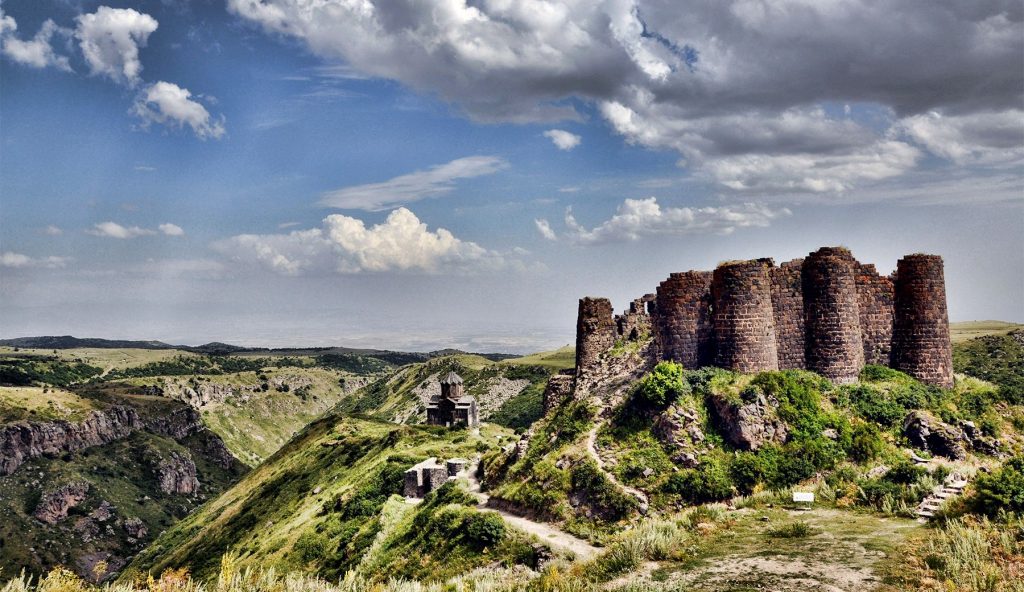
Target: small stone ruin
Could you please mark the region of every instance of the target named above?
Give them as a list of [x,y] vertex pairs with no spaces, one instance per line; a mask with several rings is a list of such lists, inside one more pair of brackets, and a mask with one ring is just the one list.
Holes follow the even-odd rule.
[[447,482],[455,479],[466,470],[468,463],[465,459],[458,458],[450,459],[443,463],[439,462],[436,457],[432,457],[417,464],[405,471],[403,493],[406,498],[422,498],[428,493],[439,488]]

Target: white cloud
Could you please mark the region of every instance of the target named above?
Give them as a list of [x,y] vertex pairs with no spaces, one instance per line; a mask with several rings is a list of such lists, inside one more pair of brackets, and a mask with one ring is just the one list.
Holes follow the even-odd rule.
[[297,275],[309,272],[332,272],[346,274],[369,272],[423,272],[430,273],[483,271],[501,269],[517,265],[500,253],[486,249],[472,242],[460,240],[443,227],[432,232],[407,208],[398,208],[390,213],[383,223],[367,227],[362,220],[337,214],[326,217],[320,228],[293,231],[287,234],[256,235],[252,234],[234,236],[213,244],[216,250],[238,262],[258,265],[285,275]]
[[[565,220],[566,228],[565,236],[570,242],[581,245],[634,241],[650,236],[695,234],[706,233],[729,234],[740,228],[769,226],[774,219],[790,215],[788,208],[772,209],[763,205],[749,203],[735,206],[693,208],[687,207],[676,208],[672,207],[662,208],[654,197],[643,199],[625,199],[610,219],[591,229],[587,229],[577,222],[570,208],[566,210]],[[546,220],[540,219],[536,221],[537,228],[546,238],[555,239],[555,234]]]
[[551,129],[544,132],[543,135],[551,140],[554,145],[560,150],[567,151],[571,150],[579,145],[581,141],[580,136],[564,130],[556,129]]
[[905,118],[899,122],[898,129],[933,154],[961,165],[966,164],[994,165],[999,164],[1019,164],[1024,157],[1024,110],[1014,109],[1000,112],[987,112],[964,115],[945,115],[935,111]]
[[159,23],[151,16],[132,9],[111,8],[101,5],[94,13],[81,15],[76,18],[78,24],[75,34],[78,39],[82,53],[93,74],[106,76],[119,83],[134,86],[140,81],[140,74],[143,68],[139,56],[139,49],[146,46],[149,35],[157,29]]
[[57,33],[65,35],[69,32],[59,27],[50,19],[45,20],[39,30],[33,38],[28,40],[19,39],[16,34],[17,26],[15,19],[5,14],[0,7],[0,46],[4,55],[20,64],[36,68],[44,68],[50,66],[69,72],[72,70],[68,58],[57,54],[52,45],[52,37]]
[[164,223],[158,225],[158,230],[165,235],[170,236],[183,236],[185,233],[183,229],[179,226],[171,223]]
[[188,125],[199,139],[220,139],[225,133],[224,118],[214,119],[203,105],[191,98],[192,94],[189,90],[168,82],[160,81],[146,87],[133,107],[133,112],[142,119],[145,125],[155,122],[179,128]]
[[534,221],[537,229],[544,238],[551,241],[555,241],[558,237],[551,227],[549,222],[545,219],[535,219]]
[[457,180],[477,177],[492,174],[506,167],[507,163],[503,159],[492,156],[473,156],[462,158],[424,170],[399,176],[383,182],[348,187],[325,193],[320,201],[322,205],[346,209],[360,209],[370,211],[378,211],[451,192],[454,188]]
[[157,230],[149,229],[136,226],[127,227],[112,221],[108,221],[96,224],[90,229],[86,230],[86,233],[100,237],[122,239],[131,239],[143,236],[151,236],[160,233],[169,236],[180,236],[184,235],[184,230],[180,227],[174,224],[168,223],[160,224]]
[[0,267],[13,268],[47,268],[51,269],[64,267],[72,259],[65,257],[51,256],[39,258],[32,257],[19,253],[9,251],[0,253]]
[[[476,121],[545,122],[582,118],[573,105],[593,104],[618,133],[641,146],[678,151],[685,166],[726,188],[737,187],[744,191],[834,193],[912,170],[920,159],[908,139],[928,148],[926,137],[942,137],[912,118],[933,111],[969,116],[980,113],[1014,113],[1024,100],[1024,36],[1019,33],[1024,14],[1019,5],[1001,0],[943,0],[933,3],[909,3],[896,0],[774,0],[695,0],[681,10],[672,0],[488,0],[433,3],[412,0],[315,2],[310,0],[228,0],[229,10],[267,31],[299,38],[313,53],[361,74],[391,79],[454,103]],[[915,134],[896,135],[902,119]],[[974,154],[970,137],[960,147]]]
[[44,233],[49,236],[58,236],[63,234],[63,230],[59,227],[55,225],[47,225],[43,230]]

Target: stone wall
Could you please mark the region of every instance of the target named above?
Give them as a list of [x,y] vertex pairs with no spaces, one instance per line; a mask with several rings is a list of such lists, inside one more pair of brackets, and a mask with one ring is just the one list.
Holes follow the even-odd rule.
[[942,258],[935,255],[914,254],[906,256],[898,261],[894,286],[894,317],[892,366],[926,383],[948,388],[953,385],[953,377],[950,340]]
[[892,279],[878,274],[873,264],[859,264],[856,273],[856,281],[860,321],[864,352],[865,364],[888,365],[890,361],[894,318],[894,291]]
[[685,273],[674,273],[658,286],[653,312],[656,346],[661,359],[677,361],[689,370],[713,364],[715,351],[711,310],[711,287],[712,272],[690,271]]
[[840,247],[824,247],[806,257],[802,266],[802,283],[805,317],[807,369],[817,372],[837,383],[844,384],[855,383],[864,364],[864,348],[861,333],[855,270],[859,266],[848,250]]
[[805,329],[801,272],[803,259],[796,259],[771,270],[772,299],[778,354],[778,369],[805,369]]
[[716,343],[716,353],[715,364],[720,367],[742,372],[753,372],[778,369],[778,356],[772,304],[772,292],[769,271],[773,264],[769,258],[720,265],[714,272],[711,286],[712,298],[712,317]]
[[592,298],[588,297],[580,299],[578,312],[576,350],[576,365],[577,373],[581,374],[596,364],[599,355],[614,345],[616,334],[616,328],[613,317],[613,309],[610,301],[605,298]]
[[[577,378],[595,365],[600,354],[613,346],[617,337],[635,338],[650,326],[658,359],[673,360],[690,369],[713,365],[744,372],[792,368],[813,370],[838,383],[855,382],[865,364],[890,365],[930,384],[952,386],[952,367],[942,259],[931,255],[911,255],[901,259],[892,277],[880,276],[873,265],[858,263],[846,248],[825,246],[810,255],[775,267],[770,258],[724,264],[713,272],[693,271],[672,274],[658,286],[656,293],[633,301],[628,312],[613,318],[611,302],[602,298],[580,299],[577,329]],[[563,396],[562,390],[570,385],[567,380],[546,396],[552,405]]]

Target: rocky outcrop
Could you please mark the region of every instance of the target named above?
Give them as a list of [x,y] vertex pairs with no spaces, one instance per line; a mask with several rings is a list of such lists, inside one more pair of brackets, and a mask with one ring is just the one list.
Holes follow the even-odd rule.
[[190,495],[196,493],[199,487],[199,482],[197,478],[196,466],[190,456],[173,452],[170,457],[159,462],[157,468],[157,475],[160,489],[165,493],[172,494]]
[[923,449],[935,454],[956,460],[964,460],[967,456],[966,450],[962,442],[963,436],[961,430],[943,422],[926,411],[916,410],[909,413],[905,418],[903,430],[905,435],[913,446]]
[[33,513],[35,518],[47,524],[55,524],[67,517],[69,510],[84,501],[90,486],[85,482],[77,482],[64,485],[56,489],[43,494]]
[[145,427],[149,431],[156,434],[170,437],[176,440],[180,440],[205,429],[199,413],[191,407],[184,407],[168,414],[150,420]]
[[699,459],[710,447],[703,432],[700,427],[701,421],[695,410],[681,405],[672,405],[665,411],[655,417],[652,426],[652,431],[656,437],[673,451],[672,456],[673,461],[686,468],[695,468],[699,463]]
[[26,461],[42,456],[54,456],[108,443],[127,436],[134,431],[145,427],[135,408],[118,405],[103,411],[93,411],[83,421],[75,423],[62,420],[45,423],[19,422],[0,427],[0,476],[11,474]]
[[963,435],[963,440],[975,451],[994,456],[999,456],[1003,455],[1002,448],[998,439],[984,434],[973,421],[960,421],[959,426]]
[[167,382],[159,386],[149,386],[145,387],[147,394],[157,395],[181,401],[194,408],[198,408],[216,403],[220,403],[232,398],[245,397],[252,394],[254,388],[250,386],[239,387],[235,385],[207,383],[196,383],[180,384],[176,382]]
[[148,533],[148,529],[143,521],[138,518],[129,518],[123,522],[122,526],[130,539],[134,539],[136,541],[144,539]]
[[716,424],[730,444],[738,448],[748,450],[756,450],[768,443],[781,443],[787,441],[788,431],[785,422],[779,418],[776,411],[779,402],[773,397],[768,397],[758,391],[747,394],[742,400],[736,401],[717,395],[710,397],[711,408],[718,418]]

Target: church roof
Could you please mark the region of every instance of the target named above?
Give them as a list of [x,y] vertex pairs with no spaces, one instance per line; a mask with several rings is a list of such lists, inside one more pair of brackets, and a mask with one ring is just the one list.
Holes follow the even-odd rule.
[[441,384],[462,384],[463,382],[462,378],[458,374],[451,370],[448,374],[443,377],[440,381]]

